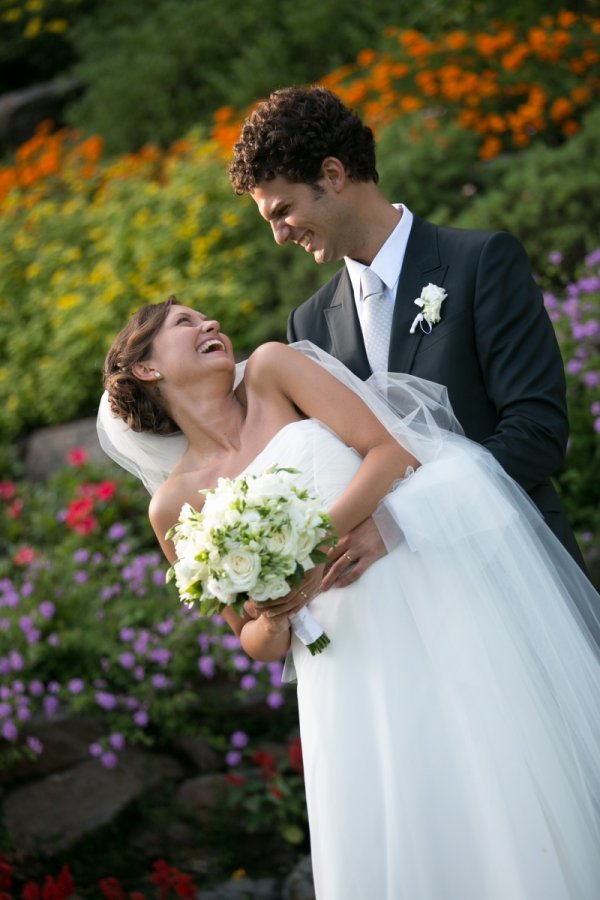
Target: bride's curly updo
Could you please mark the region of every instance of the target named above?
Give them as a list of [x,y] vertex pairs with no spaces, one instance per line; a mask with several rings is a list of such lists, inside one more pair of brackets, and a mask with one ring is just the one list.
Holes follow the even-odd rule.
[[134,365],[145,361],[151,356],[153,339],[161,327],[171,307],[179,302],[173,294],[165,302],[143,306],[133,315],[125,327],[116,337],[105,359],[103,375],[104,386],[108,394],[111,410],[135,432],[149,431],[161,435],[171,434],[180,430],[168,413],[162,400],[159,385],[139,380],[132,372]]

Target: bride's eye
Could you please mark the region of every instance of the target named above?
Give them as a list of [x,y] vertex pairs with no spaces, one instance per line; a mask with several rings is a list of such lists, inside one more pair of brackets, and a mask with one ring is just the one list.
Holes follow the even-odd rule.
[[182,323],[183,322],[189,323],[190,321],[190,316],[186,314],[182,315],[180,315],[176,320],[175,324],[178,325]]

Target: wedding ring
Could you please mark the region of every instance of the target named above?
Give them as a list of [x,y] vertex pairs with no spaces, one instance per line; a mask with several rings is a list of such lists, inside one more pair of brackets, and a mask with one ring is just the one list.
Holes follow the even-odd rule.
[[301,590],[300,592],[299,590],[300,595],[306,600],[308,601],[308,597],[305,592]]
[[349,564],[354,564],[355,560],[352,559],[347,552],[342,555],[348,560]]

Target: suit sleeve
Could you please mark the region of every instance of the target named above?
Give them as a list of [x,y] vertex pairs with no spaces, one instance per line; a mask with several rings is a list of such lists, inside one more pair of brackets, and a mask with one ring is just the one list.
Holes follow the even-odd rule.
[[292,343],[297,341],[299,339],[296,333],[294,321],[294,318],[296,310],[292,310],[289,315],[287,323],[287,339],[288,343]]
[[568,436],[568,423],[564,367],[554,329],[544,307],[541,291],[532,276],[528,258],[520,242],[510,234],[497,233],[490,236],[482,248],[476,279],[474,309],[476,343],[486,390],[498,412],[499,419],[497,429],[484,443],[508,473],[527,490],[554,473],[563,465]]

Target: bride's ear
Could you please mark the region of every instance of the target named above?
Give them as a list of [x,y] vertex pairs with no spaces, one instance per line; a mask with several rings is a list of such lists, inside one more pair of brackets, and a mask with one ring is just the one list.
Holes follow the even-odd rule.
[[161,374],[152,366],[147,363],[140,362],[133,365],[131,370],[133,375],[139,380],[144,381],[154,382],[162,378]]

